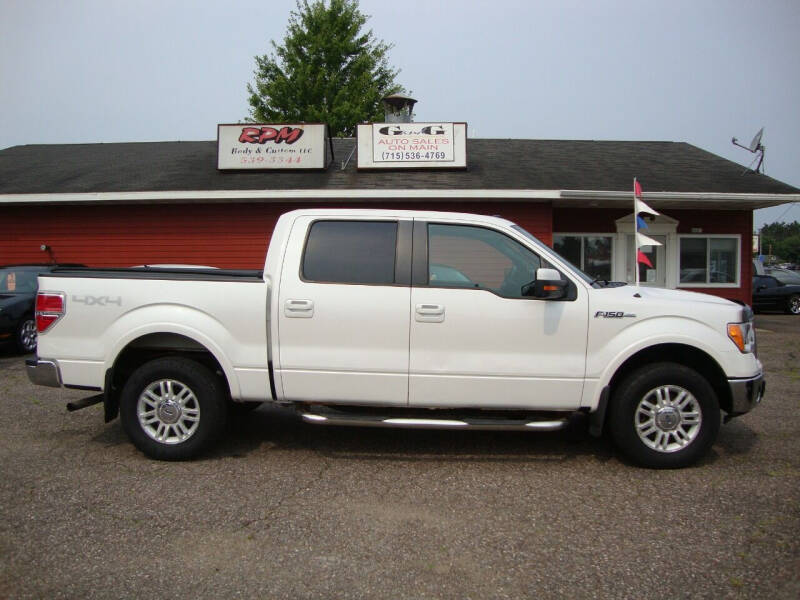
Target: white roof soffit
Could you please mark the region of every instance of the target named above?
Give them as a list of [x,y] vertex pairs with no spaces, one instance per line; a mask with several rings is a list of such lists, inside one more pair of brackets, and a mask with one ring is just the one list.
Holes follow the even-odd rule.
[[[453,201],[466,200],[540,202],[552,202],[555,207],[607,207],[624,208],[631,205],[633,191],[550,190],[500,189],[484,190],[476,189],[305,189],[301,190],[218,190],[69,193],[23,194],[0,194],[0,205],[91,204],[169,204],[192,203],[311,201],[320,203],[359,200],[394,200],[417,201],[434,200]],[[740,210],[762,208],[800,201],[800,194],[757,194],[646,192],[642,195],[651,206],[665,208],[706,208]]]

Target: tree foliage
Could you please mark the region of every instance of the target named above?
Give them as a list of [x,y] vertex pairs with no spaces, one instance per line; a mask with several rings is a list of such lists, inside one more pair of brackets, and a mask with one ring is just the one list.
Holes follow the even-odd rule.
[[786,261],[800,263],[800,222],[796,221],[788,224],[781,222],[765,225],[760,229],[761,241],[761,249],[764,254],[770,253],[777,256]]
[[404,91],[395,81],[398,72],[389,66],[387,56],[391,46],[375,39],[372,31],[361,31],[368,18],[360,12],[357,0],[331,0],[328,6],[321,0],[297,0],[297,10],[291,12],[287,33],[281,46],[272,41],[273,54],[256,56],[255,82],[248,85],[250,116],[256,122],[328,122],[331,136],[354,136],[356,123],[367,121],[383,121],[383,111],[381,100],[384,96]]

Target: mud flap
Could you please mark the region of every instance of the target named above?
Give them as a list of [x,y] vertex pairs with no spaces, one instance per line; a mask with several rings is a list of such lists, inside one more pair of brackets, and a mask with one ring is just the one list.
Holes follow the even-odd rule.
[[594,412],[590,413],[590,420],[589,433],[594,437],[601,437],[603,429],[610,393],[609,385],[603,388],[598,404],[597,408]]

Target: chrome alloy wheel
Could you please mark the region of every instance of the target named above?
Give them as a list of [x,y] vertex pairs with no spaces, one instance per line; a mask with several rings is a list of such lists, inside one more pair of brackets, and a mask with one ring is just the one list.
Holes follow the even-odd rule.
[[663,385],[648,392],[640,401],[636,409],[634,418],[636,431],[640,439],[647,447],[658,452],[669,453],[683,449],[693,442],[701,431],[702,412],[699,402],[688,390],[676,385]]
[[189,387],[179,381],[170,379],[163,379],[152,382],[148,385],[139,397],[137,404],[137,413],[140,426],[148,436],[158,442],[169,445],[178,444],[186,441],[196,432],[200,421],[200,408],[197,398]]
[[789,307],[789,312],[796,315],[800,314],[800,295],[793,295],[789,300],[788,309]]
[[38,335],[36,323],[33,319],[28,319],[21,325],[19,334],[20,340],[20,344],[25,352],[31,352],[35,350],[37,345],[37,335]]

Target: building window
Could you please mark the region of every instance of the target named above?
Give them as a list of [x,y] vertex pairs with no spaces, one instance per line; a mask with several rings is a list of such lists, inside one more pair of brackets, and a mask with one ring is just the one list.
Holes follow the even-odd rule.
[[332,283],[376,284],[392,284],[394,280],[397,222],[339,221],[317,221],[311,227],[306,244],[302,267],[303,278],[308,281]]
[[553,234],[553,246],[554,250],[593,278],[610,281],[612,277],[612,236],[608,235],[586,234]]
[[679,251],[679,284],[689,286],[696,285],[701,286],[738,285],[740,246],[739,236],[681,236]]

